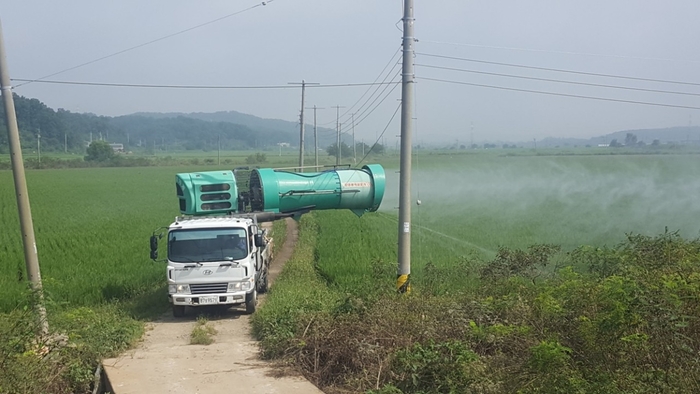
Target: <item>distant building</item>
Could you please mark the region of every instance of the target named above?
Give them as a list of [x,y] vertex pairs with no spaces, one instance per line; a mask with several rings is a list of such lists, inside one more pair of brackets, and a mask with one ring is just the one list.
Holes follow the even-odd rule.
[[608,144],[602,143],[600,144],[596,145],[599,147],[607,147],[611,146]]
[[109,143],[110,147],[115,151],[113,152],[118,152],[122,153],[124,152],[124,148],[123,144],[119,143]]

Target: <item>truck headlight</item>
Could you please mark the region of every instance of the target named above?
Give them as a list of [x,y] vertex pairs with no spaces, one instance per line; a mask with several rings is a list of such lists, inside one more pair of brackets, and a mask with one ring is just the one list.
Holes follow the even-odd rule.
[[178,285],[174,284],[170,284],[169,286],[168,284],[168,290],[170,294],[188,294],[190,293],[190,289],[188,284],[182,284]]
[[228,292],[242,291],[246,291],[251,289],[252,287],[252,280],[245,280],[247,281],[237,282],[232,282],[228,284]]

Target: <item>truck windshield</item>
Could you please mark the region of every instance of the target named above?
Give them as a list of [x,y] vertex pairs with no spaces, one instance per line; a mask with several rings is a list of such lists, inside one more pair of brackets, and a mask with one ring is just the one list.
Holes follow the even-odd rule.
[[248,244],[246,236],[246,230],[242,228],[219,228],[215,229],[199,229],[173,230],[169,232],[168,239],[168,257],[170,261],[177,262],[201,262],[228,261],[242,259],[248,255]]

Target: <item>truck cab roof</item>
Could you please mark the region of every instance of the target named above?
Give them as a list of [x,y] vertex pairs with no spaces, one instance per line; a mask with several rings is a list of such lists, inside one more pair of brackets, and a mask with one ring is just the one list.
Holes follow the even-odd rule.
[[254,224],[253,219],[247,218],[243,218],[232,216],[216,216],[206,217],[208,216],[201,217],[195,216],[191,217],[176,217],[175,221],[169,226],[170,229],[203,228],[230,227],[248,227]]

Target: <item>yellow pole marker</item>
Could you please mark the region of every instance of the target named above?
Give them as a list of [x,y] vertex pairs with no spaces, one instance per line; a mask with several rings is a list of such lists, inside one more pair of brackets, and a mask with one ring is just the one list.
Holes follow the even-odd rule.
[[404,275],[398,275],[397,278],[397,292],[402,293],[406,293],[406,294],[410,293],[411,289],[410,284],[410,274],[406,274]]

